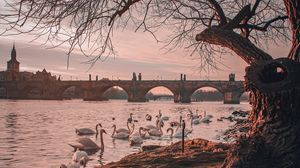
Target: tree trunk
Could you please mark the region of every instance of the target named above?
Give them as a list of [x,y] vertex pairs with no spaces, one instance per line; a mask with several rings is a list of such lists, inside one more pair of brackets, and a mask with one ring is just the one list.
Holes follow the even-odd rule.
[[223,167],[258,167],[293,168],[300,167],[300,80],[298,76],[300,72],[299,54],[300,50],[299,44],[300,40],[300,33],[299,29],[300,23],[300,0],[284,0],[291,25],[293,35],[292,48],[287,58],[283,58],[269,61],[263,63],[253,64],[246,69],[245,84],[246,90],[250,91],[251,97],[252,111],[249,118],[252,122],[252,127],[248,134],[240,138],[228,154],[222,166]]
[[298,0],[284,0],[284,1],[291,26],[292,32],[292,45],[288,58],[289,58],[298,62],[300,62],[300,45],[299,47],[300,41],[300,1]]
[[274,60],[267,54],[255,46],[248,40],[242,37],[231,30],[223,29],[220,27],[215,27],[209,28],[197,35],[196,40],[201,41],[205,41],[209,43],[223,46],[231,49],[248,63],[251,65],[246,69],[245,84],[246,90],[250,91],[252,110],[249,119],[253,123],[248,134],[240,137],[237,142],[227,155],[222,167],[226,168],[247,167],[266,168],[270,167],[279,168],[293,168],[300,167],[300,80],[299,76],[300,72],[300,28],[300,0],[284,0],[292,31],[292,48],[287,58],[282,58]]
[[270,61],[264,64],[256,65],[247,68],[245,79],[245,88],[251,92],[251,102],[253,109],[249,118],[253,122],[251,129],[248,134],[240,138],[228,154],[226,159],[223,164],[223,167],[249,167],[263,168],[268,167],[281,168],[292,167],[290,168],[300,167],[300,79],[297,77],[300,72],[300,65],[299,63],[286,58],[279,59]]

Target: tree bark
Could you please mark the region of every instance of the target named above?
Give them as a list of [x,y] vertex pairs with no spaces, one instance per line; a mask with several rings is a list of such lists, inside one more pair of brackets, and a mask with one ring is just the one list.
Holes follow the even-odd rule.
[[272,57],[268,54],[259,48],[254,45],[249,39],[245,38],[240,35],[229,29],[225,29],[221,27],[212,27],[206,29],[202,32],[196,36],[196,40],[199,41],[203,41],[212,44],[216,45],[220,45],[224,47],[226,47],[232,50],[245,61],[249,64],[256,64],[262,62],[269,61],[267,60],[272,60]]
[[289,58],[298,62],[300,62],[300,48],[299,44],[300,40],[300,1],[298,0],[284,0],[284,1],[289,19],[291,25],[292,33],[292,46],[289,54],[288,57]]
[[245,86],[247,90],[251,92],[251,97],[252,111],[249,118],[252,122],[252,127],[248,134],[240,138],[228,154],[226,159],[224,162],[222,167],[249,167],[263,168],[267,167],[282,168],[289,168],[300,167],[300,83],[300,79],[297,77],[300,72],[300,64],[292,60],[285,58],[270,61],[264,64],[257,65],[253,65],[247,68],[245,79]]
[[[255,62],[260,60],[261,52],[257,56],[253,56],[246,52],[244,57],[249,58],[254,58],[254,63],[250,62],[251,66],[246,69],[245,84],[246,90],[250,91],[252,108],[249,118],[252,122],[251,128],[247,135],[241,137],[230,151],[222,166],[223,168],[250,167],[263,168],[267,167],[282,168],[293,168],[300,167],[300,80],[298,76],[300,73],[299,52],[300,36],[299,30],[300,24],[300,0],[284,0],[291,25],[293,35],[292,48],[287,58],[283,58],[256,63]],[[228,46],[235,46],[239,44],[225,45]],[[243,51],[240,52],[243,56]],[[239,50],[236,46],[235,48]]]

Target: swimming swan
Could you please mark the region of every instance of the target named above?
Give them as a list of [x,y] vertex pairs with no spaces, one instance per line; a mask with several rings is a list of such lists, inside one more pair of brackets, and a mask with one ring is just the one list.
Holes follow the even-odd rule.
[[119,139],[128,139],[130,134],[131,133],[123,132],[116,132],[116,126],[115,123],[112,127],[114,128],[113,132],[111,136],[112,138]]
[[76,140],[76,142],[68,144],[70,145],[70,146],[74,148],[75,152],[78,148],[78,150],[90,151],[88,150],[99,150],[104,151],[104,147],[103,134],[104,132],[106,135],[106,131],[104,129],[100,129],[100,138],[101,146],[99,147],[94,141],[87,137],[81,137]]
[[102,127],[101,123],[98,123],[95,128],[96,131],[93,130],[89,128],[83,128],[75,129],[76,134],[79,135],[92,135],[96,133],[97,131],[98,133],[98,127],[99,125],[102,129]]

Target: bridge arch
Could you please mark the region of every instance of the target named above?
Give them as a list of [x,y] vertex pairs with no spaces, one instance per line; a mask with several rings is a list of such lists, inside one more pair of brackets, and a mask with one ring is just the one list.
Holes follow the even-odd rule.
[[130,93],[128,88],[126,86],[118,85],[120,84],[111,83],[110,84],[100,85],[99,85],[95,87],[91,90],[87,88],[87,89],[84,90],[84,100],[94,100],[99,101],[108,100],[108,98],[104,95],[106,91],[107,91],[112,88],[116,87],[120,88],[126,92],[127,96],[128,97]]
[[198,90],[202,88],[211,88],[215,89],[221,93],[224,94],[224,90],[221,88],[221,86],[210,84],[202,84],[204,85],[200,85],[195,87],[191,90],[191,93],[193,93]]
[[[174,91],[167,86],[160,85],[158,86],[153,86],[147,89],[146,90],[145,96],[146,100],[155,100],[160,97],[166,97],[174,99],[176,93],[174,93]],[[154,92],[161,92],[160,95],[158,95]],[[150,92],[153,91],[154,93]],[[150,94],[151,93],[153,94]]]
[[202,101],[223,101],[224,97],[224,93],[221,92],[220,89],[216,89],[219,87],[213,87],[206,85],[204,85],[198,88],[199,89],[194,89],[192,93],[191,94],[191,101],[197,101],[195,102]]
[[[67,85],[65,85],[60,87],[57,92],[57,97],[60,99],[64,99],[74,97],[78,98],[75,96],[77,96],[76,93],[78,89],[80,93],[81,92],[79,96],[81,96],[82,99],[83,97],[83,89],[81,85],[71,84]],[[75,92],[74,93],[70,93],[71,92]],[[69,93],[65,93],[68,92],[69,92]]]
[[123,88],[117,85],[113,85],[115,86],[112,86],[106,89],[102,89],[100,93],[101,95],[104,99],[122,99],[127,100],[128,98],[128,92]]

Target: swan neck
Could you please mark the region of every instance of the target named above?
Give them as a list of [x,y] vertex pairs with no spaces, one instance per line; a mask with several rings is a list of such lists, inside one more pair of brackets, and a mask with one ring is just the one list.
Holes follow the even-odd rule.
[[100,146],[101,151],[104,151],[104,144],[103,135],[103,131],[101,131],[100,134],[100,138],[101,148]]
[[134,123],[132,126],[132,129],[131,132],[129,128],[130,136],[134,131],[135,127]]
[[161,124],[159,121],[158,127],[160,132],[162,133]]
[[129,126],[129,122],[127,122],[127,127],[129,131],[130,133],[131,131],[131,130]]
[[113,127],[114,129],[112,134],[111,137],[114,137],[116,130],[116,125],[113,125]]
[[96,126],[96,131],[98,134],[98,126],[100,126],[98,123]]
[[139,128],[139,133],[140,137],[144,138],[146,135],[146,133],[144,133],[146,132],[142,133],[143,128]]

